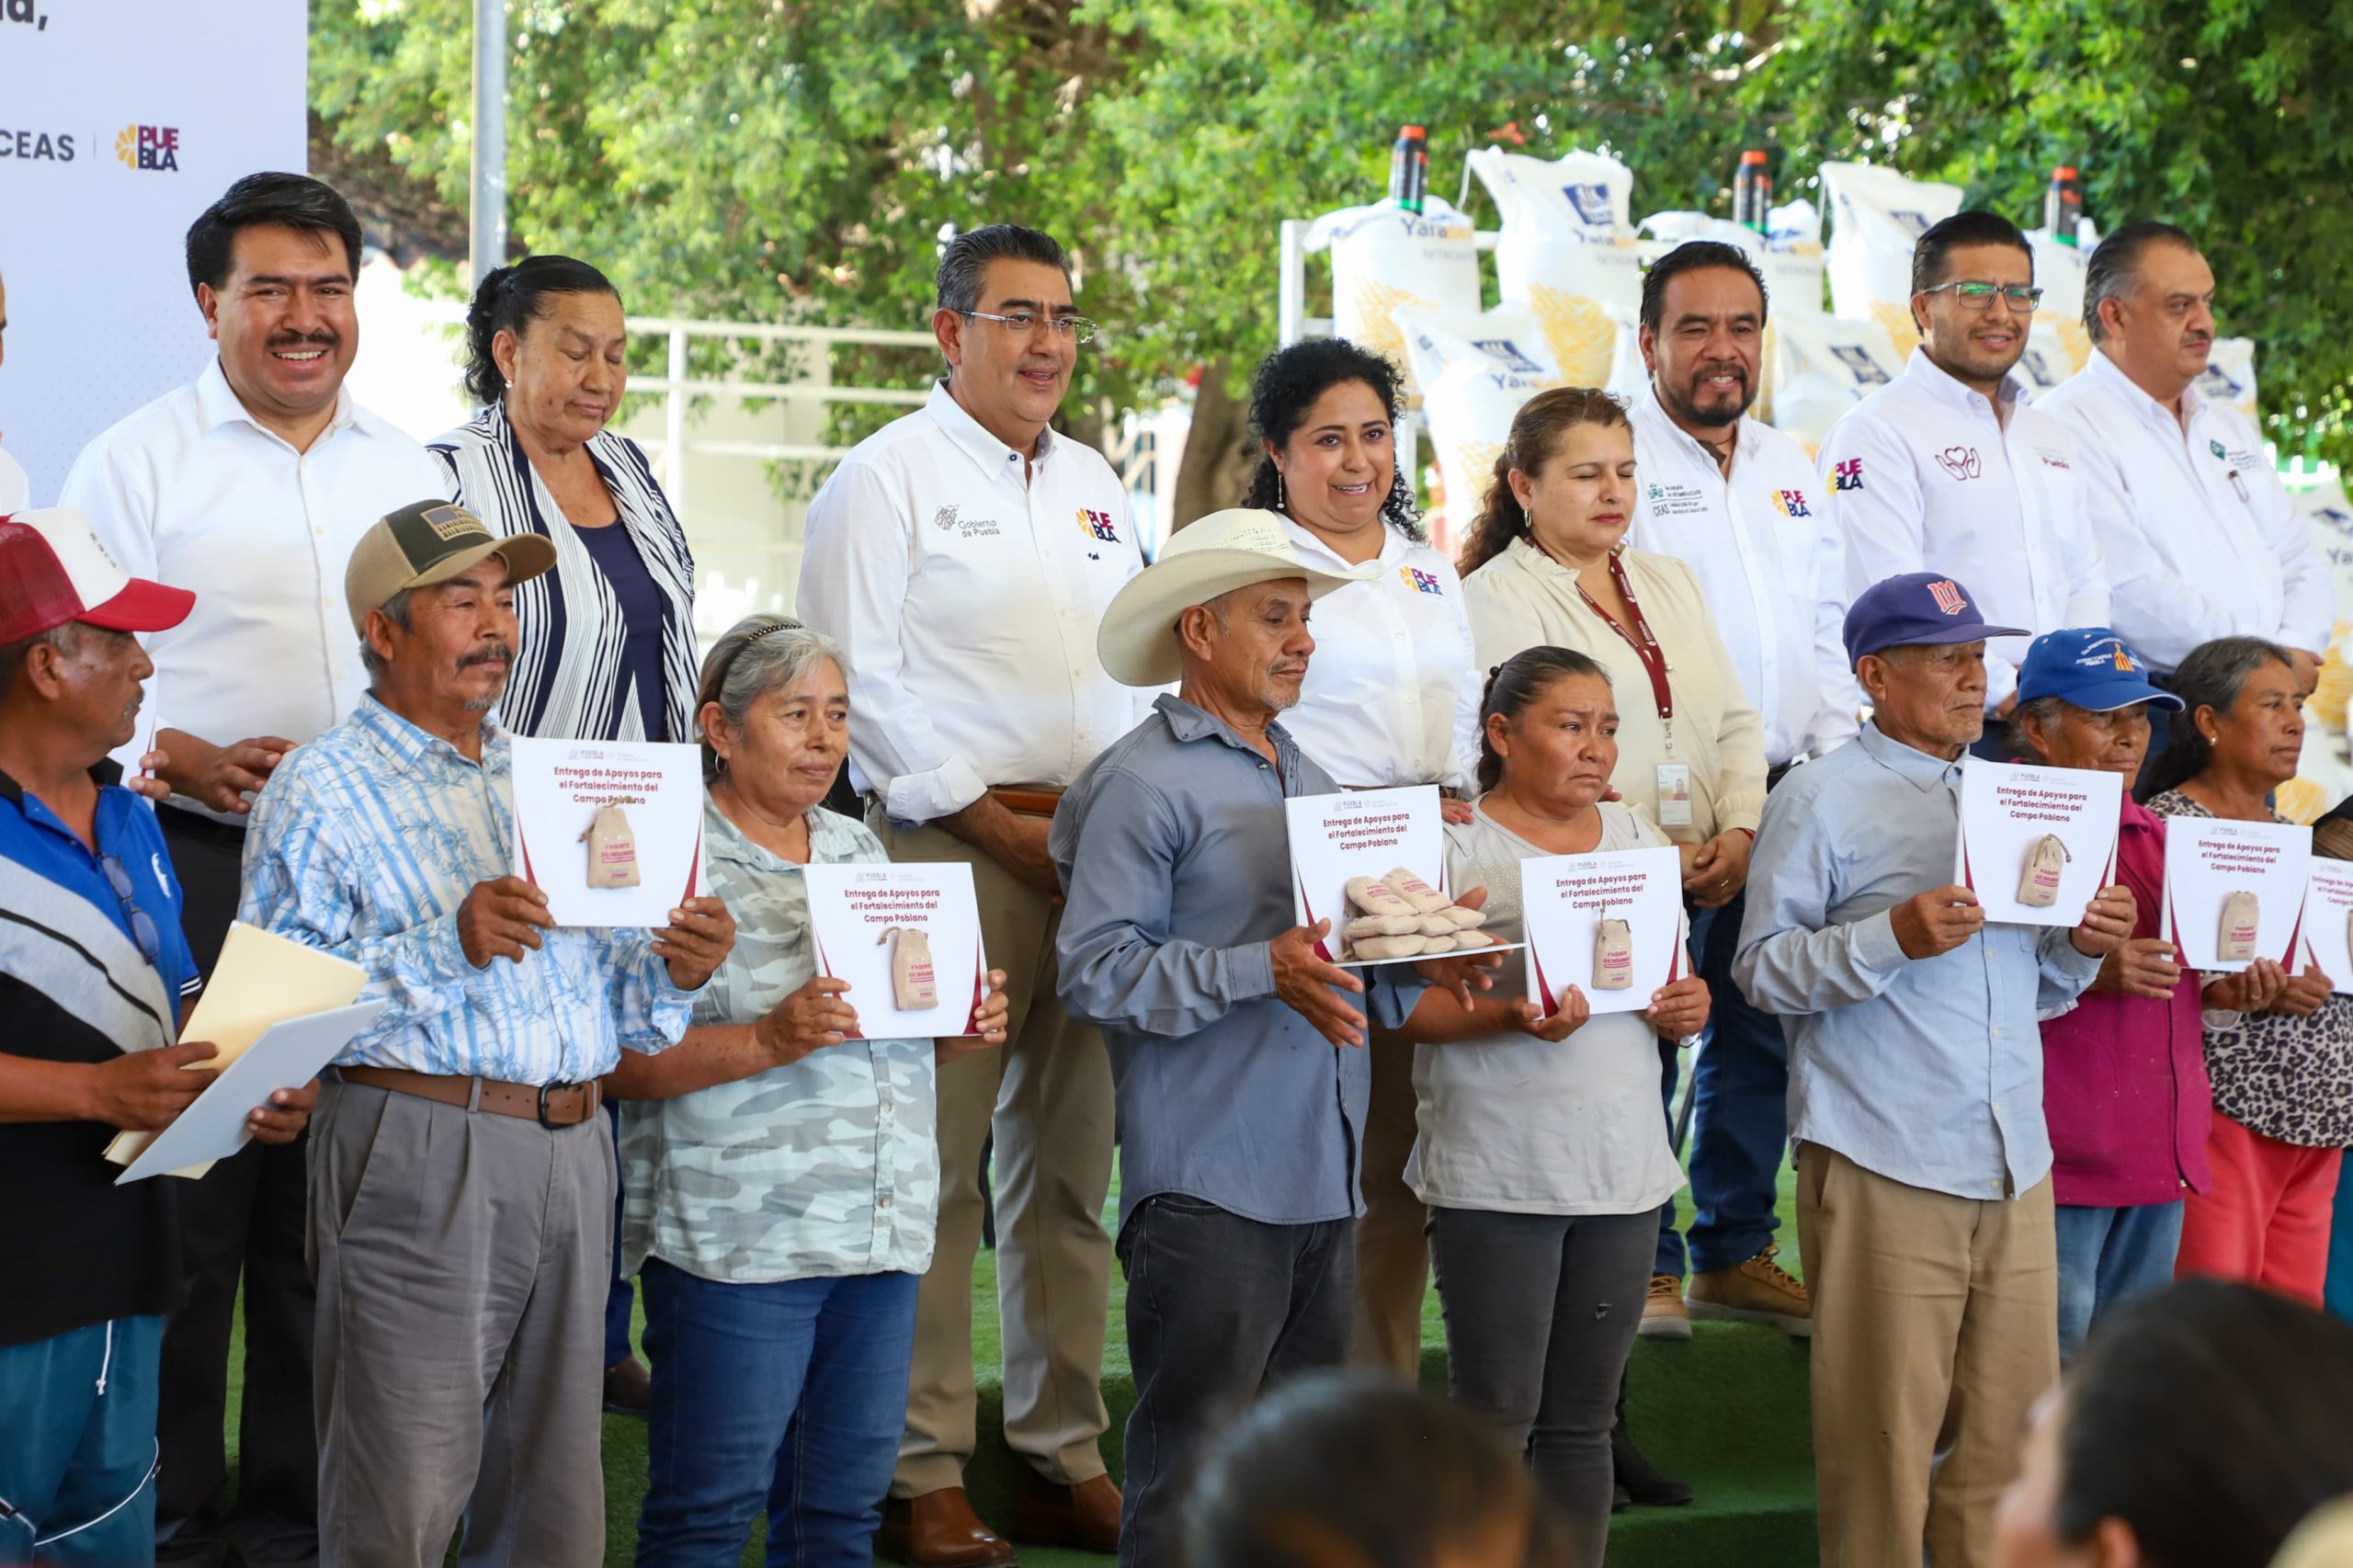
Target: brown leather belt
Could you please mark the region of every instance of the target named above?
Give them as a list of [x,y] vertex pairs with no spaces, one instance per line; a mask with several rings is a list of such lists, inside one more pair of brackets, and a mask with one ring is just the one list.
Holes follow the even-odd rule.
[[1051,818],[1054,814],[1063,793],[1058,790],[993,787],[987,792],[1008,811],[1020,815]]
[[531,1120],[552,1130],[574,1126],[594,1119],[601,1107],[601,1085],[596,1081],[530,1085],[467,1076],[428,1074],[408,1070],[351,1065],[335,1069],[342,1082],[374,1087],[472,1110]]

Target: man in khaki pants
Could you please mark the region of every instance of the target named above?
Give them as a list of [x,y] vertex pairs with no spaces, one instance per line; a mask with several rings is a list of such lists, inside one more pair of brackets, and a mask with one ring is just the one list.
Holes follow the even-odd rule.
[[1963,754],[1983,730],[1985,640],[2020,633],[1984,624],[1965,587],[1926,572],[1890,578],[1864,591],[1847,613],[1843,638],[1873,714],[1856,742],[1797,770],[1767,800],[1733,975],[1756,1007],[1781,1016],[1791,1039],[1790,1122],[1798,1145],[1799,1244],[1814,1311],[1811,1387],[1824,1568],[1992,1568],[1995,1509],[2033,1403],[2058,1380],[2057,1264],[2037,1010],[2071,1003],[2132,927],[2132,896],[2122,887],[2101,888],[2074,926],[1989,926],[1972,889],[1951,884]]
[[970,1280],[983,1218],[980,1162],[994,1130],[1006,1441],[1028,1461],[1006,1532],[1016,1540],[1109,1552],[1117,1542],[1120,1500],[1097,1448],[1108,1422],[1099,1388],[1112,1244],[1101,1224],[1113,1145],[1112,1075],[1099,1034],[1067,1018],[1057,997],[1053,939],[1062,904],[1046,832],[1063,785],[1146,714],[1152,696],[1112,681],[1096,655],[1096,631],[1109,598],[1145,564],[1118,476],[1100,455],[1049,428],[1093,324],[1075,314],[1063,251],[1050,236],[1009,224],[959,234],[942,251],[934,328],[950,369],[925,408],[892,424],[853,450],[811,505],[798,603],[806,620],[847,647],[854,707],[851,778],[870,798],[869,821],[897,860],[970,863],[990,962],[1009,974],[1008,1046],[943,1067],[938,1079],[941,1196],[936,1258],[921,1287],[905,1435],[879,1544],[891,1556],[926,1568],[971,1568],[1014,1562],[1012,1547],[971,1511],[961,1479],[976,1439]]

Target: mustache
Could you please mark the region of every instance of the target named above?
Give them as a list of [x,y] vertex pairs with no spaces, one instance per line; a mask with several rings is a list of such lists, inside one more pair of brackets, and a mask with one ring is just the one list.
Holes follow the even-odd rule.
[[496,662],[511,665],[514,661],[513,649],[504,642],[495,642],[462,657],[458,662],[457,667],[461,670],[477,665]]
[[309,332],[290,332],[273,335],[266,343],[266,349],[278,350],[308,347],[325,348],[333,348],[339,346],[341,340],[339,335],[328,330],[321,329]]

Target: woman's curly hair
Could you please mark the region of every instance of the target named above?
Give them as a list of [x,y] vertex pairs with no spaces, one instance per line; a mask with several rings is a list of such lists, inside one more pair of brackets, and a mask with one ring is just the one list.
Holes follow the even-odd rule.
[[[1336,386],[1356,381],[1366,385],[1380,398],[1393,428],[1402,413],[1402,378],[1391,361],[1346,339],[1327,338],[1302,341],[1267,356],[1254,372],[1250,414],[1252,435],[1280,449],[1296,433],[1316,401]],[[1404,538],[1418,542],[1425,538],[1411,483],[1392,460],[1392,483],[1381,515]],[[1263,448],[1241,506],[1284,512],[1279,471]]]

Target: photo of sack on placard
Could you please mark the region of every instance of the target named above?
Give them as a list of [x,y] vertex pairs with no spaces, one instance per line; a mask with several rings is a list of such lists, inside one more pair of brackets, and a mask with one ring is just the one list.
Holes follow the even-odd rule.
[[1462,907],[1407,868],[1399,867],[1381,878],[1357,877],[1344,884],[1350,915],[1340,928],[1343,949],[1352,960],[1379,961],[1427,957],[1495,945],[1498,940],[1479,929],[1486,918],[1482,912]]
[[587,886],[592,889],[620,889],[638,887],[641,882],[636,839],[623,807],[645,802],[636,798],[618,798],[600,806],[580,840],[587,845]]
[[2258,923],[2258,903],[2255,893],[2247,891],[2235,891],[2227,894],[2222,903],[2218,938],[2218,956],[2224,961],[2239,962],[2253,960],[2256,955]]
[[937,982],[928,934],[918,926],[892,926],[884,928],[876,945],[896,938],[892,956],[892,978],[896,1006],[902,1011],[926,1010],[938,1006]]
[[2020,903],[2036,908],[2049,908],[2056,902],[2063,868],[2073,858],[2058,835],[2046,834],[2033,844],[2027,857],[2018,889],[2018,899]]
[[1592,982],[1595,990],[1626,990],[1632,985],[1633,950],[1630,924],[1626,919],[1608,917],[1606,908],[1596,925]]

